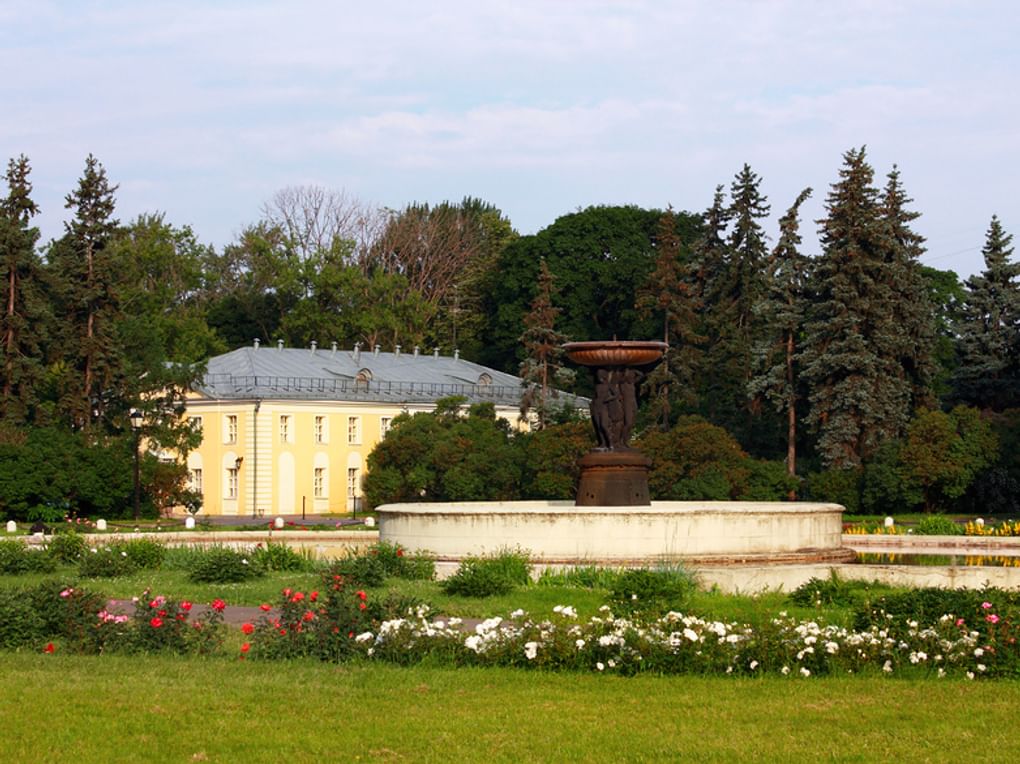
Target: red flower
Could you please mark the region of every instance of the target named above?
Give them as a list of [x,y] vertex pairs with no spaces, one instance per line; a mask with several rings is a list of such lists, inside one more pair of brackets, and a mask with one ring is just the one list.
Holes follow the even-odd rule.
[[185,600],[180,603],[180,610],[185,612],[189,612],[192,608],[192,602]]
[[316,591],[312,591],[309,596],[309,598],[311,602],[315,602],[316,601],[318,596],[318,592]]
[[44,653],[51,654],[55,652],[55,647],[53,642],[48,642],[44,649]]
[[314,619],[314,613],[311,611],[306,611],[302,618],[305,622],[310,621]]
[[246,635],[252,634],[254,630],[254,626],[250,623],[244,623],[241,627],[242,632]]
[[267,604],[268,603],[264,603],[259,606],[260,608],[263,612],[267,612],[271,610],[271,605]]
[[186,620],[187,616],[185,613],[181,612],[182,613],[177,613],[175,617],[177,621],[182,621]]
[[303,592],[298,591],[294,593],[293,597],[290,600],[295,603],[302,601],[305,597]]
[[365,602],[361,602],[360,604],[359,602],[359,609],[361,610],[365,610],[367,606],[366,606]]
[[281,636],[285,636],[287,632],[286,629],[281,628],[280,630],[279,628],[279,633]]
[[162,609],[157,612],[158,617],[164,617],[167,615],[167,611],[164,609]]
[[351,631],[348,634],[349,639],[354,637],[354,633],[355,632]]
[[356,592],[357,596],[364,602],[367,598],[367,594],[362,590],[360,590]]
[[160,628],[163,624],[163,619],[157,616],[150,619],[150,626],[155,629]]
[[282,590],[282,592],[283,596],[288,598],[292,595],[292,591],[290,588],[286,588]]
[[218,598],[213,600],[211,604],[211,608],[217,612],[221,612],[225,609],[226,603],[221,599]]
[[396,551],[396,556],[399,557],[403,557],[404,553],[403,549],[398,547]]
[[249,652],[250,648],[250,643],[246,642],[244,643],[243,643],[240,649],[242,654],[245,654]]

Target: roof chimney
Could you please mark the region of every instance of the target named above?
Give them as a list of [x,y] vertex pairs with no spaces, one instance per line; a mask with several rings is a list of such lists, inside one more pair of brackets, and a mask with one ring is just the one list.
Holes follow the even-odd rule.
[[359,363],[360,359],[360,349],[361,345],[360,340],[354,344],[353,353],[353,358],[355,363]]
[[310,350],[312,355],[315,355],[317,348],[317,342],[313,339],[310,344]]
[[253,342],[253,346],[256,351],[259,349],[260,344],[260,340],[259,338],[255,338]]
[[401,353],[401,347],[403,347],[399,344],[395,346],[395,351],[394,353],[395,357],[399,357]]
[[331,357],[335,356],[336,353],[338,348],[338,343],[334,341],[331,346]]
[[440,348],[435,346],[433,356],[436,359],[440,358],[439,357]]
[[280,338],[277,342],[277,349],[281,352],[284,348],[284,340]]
[[413,349],[413,354],[416,358],[419,355],[420,351],[419,345],[415,345]]
[[379,344],[375,344],[374,347],[373,354],[377,357],[381,349],[381,347]]
[[454,348],[454,361],[459,360],[459,349]]

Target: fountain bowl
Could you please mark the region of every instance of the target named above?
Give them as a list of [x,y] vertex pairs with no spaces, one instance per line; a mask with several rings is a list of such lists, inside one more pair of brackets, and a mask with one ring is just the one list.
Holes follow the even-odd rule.
[[668,348],[668,343],[656,341],[617,341],[590,341],[565,343],[563,347],[569,360],[579,365],[594,367],[639,367],[655,363],[660,359]]

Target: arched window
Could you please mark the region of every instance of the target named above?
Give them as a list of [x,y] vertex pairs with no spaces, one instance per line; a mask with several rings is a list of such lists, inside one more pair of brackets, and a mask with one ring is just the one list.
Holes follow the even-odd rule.
[[367,388],[368,384],[372,381],[373,376],[372,371],[366,368],[363,368],[358,371],[355,377],[355,388]]
[[493,380],[491,376],[487,373],[483,373],[479,376],[477,384],[483,386],[487,386],[492,384]]

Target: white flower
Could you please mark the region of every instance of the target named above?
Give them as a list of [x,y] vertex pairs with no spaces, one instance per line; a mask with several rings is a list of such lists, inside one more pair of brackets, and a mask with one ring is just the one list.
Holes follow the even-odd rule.
[[752,660],[749,665],[749,668],[752,670],[756,669],[759,664],[759,662],[755,660]]
[[887,673],[891,673],[893,670],[891,660],[887,660],[883,666],[883,671]]
[[607,665],[611,668],[615,667],[616,663],[612,658],[607,661]]
[[122,551],[121,554],[122,557],[126,557],[128,556],[126,551]]
[[969,680],[973,680],[975,676],[973,672],[969,671],[965,673],[967,674],[966,675]]
[[596,662],[596,667],[598,671],[603,671],[605,667],[605,665],[601,662]]
[[944,669],[940,667],[938,670],[937,677],[941,678],[945,677],[946,673]]
[[528,660],[532,660],[536,657],[538,648],[538,643],[534,641],[530,641],[524,644],[524,652]]
[[355,637],[355,641],[359,643],[363,643],[372,640],[374,637],[373,632],[367,631],[360,634]]
[[475,652],[479,652],[481,643],[481,637],[477,635],[473,635],[466,638],[464,644],[466,648],[471,650]]
[[578,650],[582,649],[585,645],[585,640],[581,639],[578,639],[575,641],[575,645]]
[[980,657],[984,654],[984,650],[982,648],[978,647],[973,652],[974,657]]
[[631,597],[632,601],[636,601],[638,599],[638,595],[635,593],[631,595]]
[[242,557],[241,564],[246,565],[250,564],[249,563],[247,559],[243,558]]
[[516,609],[510,613],[510,618],[518,618],[524,615],[525,611],[522,609]]
[[784,665],[781,670],[781,674],[785,675],[789,674],[790,670],[790,668],[789,667]]
[[983,664],[977,664],[976,669],[980,672],[985,672],[986,668],[987,667]]
[[828,641],[825,645],[826,652],[830,654],[835,654],[839,649],[839,644],[833,641]]
[[809,677],[811,673],[807,668],[803,667],[800,669],[800,673],[805,677]]
[[685,628],[683,632],[684,637],[693,642],[697,642],[699,639],[698,634],[689,628]]

